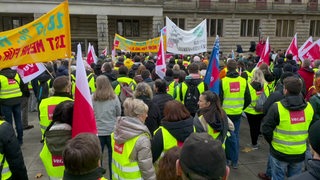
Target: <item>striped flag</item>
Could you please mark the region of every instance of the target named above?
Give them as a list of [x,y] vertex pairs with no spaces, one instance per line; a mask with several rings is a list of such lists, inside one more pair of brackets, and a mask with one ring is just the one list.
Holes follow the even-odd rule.
[[163,44],[163,37],[161,34],[160,38],[160,42],[158,54],[158,58],[156,64],[156,74],[162,79],[164,78],[166,69],[165,56]]

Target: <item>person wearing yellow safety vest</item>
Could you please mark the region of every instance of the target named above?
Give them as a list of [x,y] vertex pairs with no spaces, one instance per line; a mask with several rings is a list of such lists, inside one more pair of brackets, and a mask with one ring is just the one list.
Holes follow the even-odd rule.
[[54,111],[56,106],[63,101],[72,100],[71,91],[71,85],[67,76],[60,76],[54,80],[53,85],[54,92],[53,96],[43,99],[39,105],[39,119],[40,129],[43,136],[45,134],[44,133],[50,123],[51,123],[53,114]]
[[125,66],[121,66],[119,69],[119,75],[117,79],[117,80],[112,82],[112,86],[117,96],[118,95],[119,97],[121,90],[121,85],[119,84],[125,84],[129,85],[132,89],[133,90],[134,90],[136,86],[136,82],[131,78],[128,77],[128,68]]
[[48,176],[50,180],[59,180],[63,177],[64,169],[65,169],[63,160],[62,153],[65,147],[66,142],[71,139],[73,115],[73,109],[74,105],[73,101],[64,101],[56,106],[53,115],[53,119],[48,127],[45,132],[44,139],[44,144],[39,156],[46,170]]
[[194,125],[196,129],[196,132],[207,132],[213,139],[221,141],[223,147],[225,146],[224,144],[226,139],[229,128],[228,123],[228,118],[226,114],[222,108],[220,102],[219,97],[217,94],[210,91],[205,91],[200,95],[198,103],[199,106],[199,110],[197,114],[194,119]]
[[124,102],[124,116],[118,118],[115,127],[115,131],[111,134],[112,148],[112,180],[123,179],[138,179],[155,180],[156,178],[155,171],[153,166],[152,159],[150,139],[151,135],[148,129],[144,124],[148,111],[148,107],[142,100],[130,98],[126,98]]
[[23,100],[24,96],[27,97],[30,95],[27,84],[24,84],[16,70],[13,70],[9,68],[5,68],[0,71],[0,98],[1,112],[3,116],[4,116],[6,121],[12,124],[12,117],[14,117],[14,119],[16,130],[18,140],[21,146],[23,143],[23,129],[21,113],[21,104]]
[[181,102],[174,100],[169,101],[165,104],[164,111],[164,117],[162,120],[161,126],[154,132],[154,136],[151,143],[152,144],[152,148],[153,162],[156,162],[159,158],[163,156],[164,153],[173,147],[177,146],[181,147],[186,139],[191,133],[195,132],[195,129],[193,125],[193,118],[190,114],[186,108]]
[[[86,69],[87,80],[88,82],[90,94],[94,93],[96,89],[95,83],[96,81],[96,76],[92,71],[91,69]],[[76,71],[73,71],[71,75],[72,89],[72,94],[74,97],[75,93],[75,89],[76,83],[75,85],[76,79]]]
[[270,146],[270,163],[272,179],[276,180],[285,179],[286,175],[289,177],[302,173],[302,166],[305,159],[305,153],[307,149],[307,142],[309,125],[314,118],[314,111],[310,103],[305,101],[301,94],[302,82],[298,77],[288,77],[283,80],[285,97],[284,99],[273,104],[266,115],[263,120],[262,131],[264,137]]
[[251,80],[248,85],[249,87],[251,99],[251,103],[250,104],[244,111],[246,115],[249,124],[251,141],[250,148],[252,148],[252,150],[255,150],[259,148],[258,141],[257,143],[260,132],[260,128],[262,120],[264,116],[262,108],[261,111],[256,111],[255,107],[260,96],[264,93],[265,96],[268,97],[270,93],[267,85],[268,85],[265,79],[264,80],[264,75],[262,71],[260,69],[256,69],[253,74],[253,76]]
[[22,152],[18,141],[15,135],[15,133],[13,127],[7,122],[3,120],[0,120],[0,161],[3,166],[0,170],[1,174],[1,178],[0,179],[5,180],[9,179],[12,180],[28,180],[28,177],[26,167],[24,161]]
[[99,138],[95,134],[87,133],[81,133],[69,141],[67,143],[63,152],[63,161],[65,165],[64,175],[63,176],[63,180],[107,180],[103,176],[106,171],[100,166],[101,150]]
[[188,70],[189,74],[190,75],[186,76],[185,81],[178,85],[175,89],[174,98],[178,101],[182,102],[186,107],[193,117],[196,113],[198,109],[198,102],[200,94],[208,89],[207,85],[204,83],[200,76],[199,71],[199,66],[195,63],[193,63],[188,66]]
[[230,132],[231,136],[227,138],[225,145],[226,145],[226,153],[229,166],[231,164],[234,169],[238,169],[239,143],[239,132],[240,128],[242,111],[249,105],[251,101],[250,94],[246,79],[240,76],[236,70],[237,64],[235,60],[229,60],[227,63],[227,68],[228,70],[226,76],[220,82],[220,94],[219,94],[222,106],[226,113],[233,123],[235,128],[234,132]]

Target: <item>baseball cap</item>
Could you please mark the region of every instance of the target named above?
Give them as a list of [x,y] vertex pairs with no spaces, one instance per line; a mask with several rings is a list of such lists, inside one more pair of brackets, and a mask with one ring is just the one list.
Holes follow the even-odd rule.
[[309,139],[310,145],[311,145],[313,150],[317,152],[319,155],[320,153],[320,132],[319,134],[320,128],[320,121],[318,120],[312,124],[309,129]]
[[211,136],[206,133],[192,133],[185,141],[182,147],[180,157],[180,164],[183,171],[190,179],[199,179],[196,177],[202,177],[206,179],[216,179],[220,178],[224,176],[226,172],[226,157],[220,141],[214,140]]

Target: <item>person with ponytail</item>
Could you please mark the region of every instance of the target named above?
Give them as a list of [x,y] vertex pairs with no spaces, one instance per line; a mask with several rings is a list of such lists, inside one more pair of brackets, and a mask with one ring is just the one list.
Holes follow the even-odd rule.
[[[223,148],[224,147],[224,143],[229,129],[233,130],[232,129],[233,125],[232,121],[229,123],[228,118],[226,114],[222,108],[221,105],[219,97],[216,93],[209,91],[205,91],[200,95],[198,103],[199,107],[198,113],[196,115],[194,119],[194,125],[196,129],[196,132],[206,132],[210,135],[216,140],[220,140],[222,144]],[[229,126],[230,123],[230,129]]]

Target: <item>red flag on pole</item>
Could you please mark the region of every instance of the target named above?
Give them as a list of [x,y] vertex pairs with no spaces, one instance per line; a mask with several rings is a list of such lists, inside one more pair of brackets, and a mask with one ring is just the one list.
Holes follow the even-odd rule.
[[312,36],[310,36],[303,45],[299,48],[298,52],[300,60],[303,61],[303,56],[302,58],[303,51],[305,51],[309,46],[313,44],[313,40]]
[[74,103],[73,122],[72,127],[72,137],[75,137],[77,134],[85,132],[90,133],[97,134],[97,131],[96,124],[92,102],[87,79],[84,64],[82,58],[81,44],[78,44],[77,55],[76,76],[75,100]]
[[265,45],[261,54],[259,61],[256,66],[257,67],[259,67],[263,62],[267,64],[268,66],[269,64],[269,58],[270,50],[269,41],[269,37],[267,37],[267,41],[266,39]]
[[97,60],[93,46],[94,45],[92,45],[89,43],[88,51],[87,56],[87,62],[90,66],[92,63],[97,63]]
[[292,54],[293,58],[293,60],[298,61],[298,52],[297,37],[297,33],[296,33],[291,42],[285,54],[286,57],[288,53],[289,54]]
[[320,59],[320,39],[319,39],[303,51],[302,50],[301,56],[301,60],[304,61],[305,59],[309,59],[312,62],[318,59]]
[[159,50],[157,55],[158,57],[157,56],[156,69],[156,73],[162,80],[165,76],[166,66],[164,52],[163,41],[163,37],[161,34],[160,39],[159,46]]

